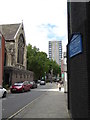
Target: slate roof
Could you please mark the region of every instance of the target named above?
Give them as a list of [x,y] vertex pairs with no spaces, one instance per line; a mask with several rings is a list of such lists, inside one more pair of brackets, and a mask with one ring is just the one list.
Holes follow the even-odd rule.
[[7,40],[14,40],[14,37],[17,31],[18,30],[21,23],[17,23],[19,24],[10,24],[0,25],[0,28],[1,32],[3,35],[6,41]]

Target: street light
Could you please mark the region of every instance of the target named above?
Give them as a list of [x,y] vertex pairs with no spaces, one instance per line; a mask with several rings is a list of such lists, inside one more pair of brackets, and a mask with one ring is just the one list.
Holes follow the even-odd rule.
[[45,73],[45,82],[46,80],[46,71]]

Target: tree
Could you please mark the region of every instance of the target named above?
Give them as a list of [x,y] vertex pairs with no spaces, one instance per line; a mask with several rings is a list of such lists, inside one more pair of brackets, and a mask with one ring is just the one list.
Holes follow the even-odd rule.
[[60,73],[60,68],[58,64],[54,61],[53,60],[49,60],[49,58],[47,58],[47,54],[44,52],[40,52],[39,49],[34,46],[33,48],[32,45],[28,44],[27,49],[27,69],[34,72],[35,76],[34,75],[35,79],[40,79],[44,76],[45,76],[46,73],[49,73],[53,68],[53,74],[56,75]]
[[27,47],[27,69],[34,72],[35,74],[35,79],[38,79],[42,77],[43,75],[44,77],[44,73],[46,69],[46,67],[45,63],[47,59],[47,54],[44,52],[40,52],[39,49],[35,48],[37,47],[31,47],[33,46],[29,44]]
[[61,69],[60,66],[55,62],[57,61],[50,60],[49,65],[49,71],[53,70],[53,75],[56,76],[59,74],[59,77],[61,73]]

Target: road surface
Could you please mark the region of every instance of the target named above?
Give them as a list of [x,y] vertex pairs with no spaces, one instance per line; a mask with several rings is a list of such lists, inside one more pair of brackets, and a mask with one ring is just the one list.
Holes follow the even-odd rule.
[[52,83],[48,83],[45,85],[39,85],[38,88],[34,89],[30,89],[32,90],[28,92],[20,93],[8,94],[7,97],[2,99],[2,116],[3,118],[7,118],[11,116],[18,111],[28,104],[42,95],[46,92],[52,90],[50,91],[56,90],[58,89],[54,89],[56,86],[56,84]]

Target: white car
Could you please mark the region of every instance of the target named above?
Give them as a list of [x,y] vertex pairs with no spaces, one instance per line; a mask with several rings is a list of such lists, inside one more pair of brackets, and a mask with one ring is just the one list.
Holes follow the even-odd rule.
[[38,83],[42,82],[40,81],[42,80],[38,80]]
[[47,83],[43,80],[41,80],[40,83],[40,85],[45,85]]
[[7,90],[1,86],[0,87],[0,98],[6,97],[7,93]]

